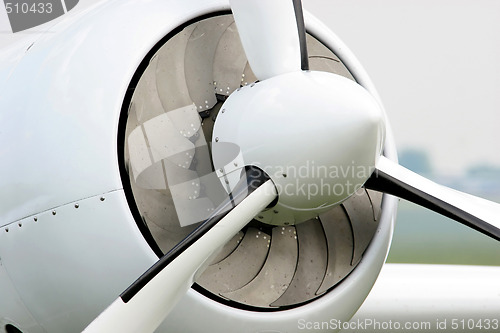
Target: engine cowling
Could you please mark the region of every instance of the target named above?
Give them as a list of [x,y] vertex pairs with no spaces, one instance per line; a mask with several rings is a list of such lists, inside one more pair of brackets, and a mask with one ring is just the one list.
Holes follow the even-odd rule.
[[[5,310],[3,321],[21,327],[42,327],[55,333],[81,330],[147,267],[191,231],[225,193],[224,188],[211,187],[219,175],[210,160],[213,125],[223,101],[235,90],[255,80],[242,48],[228,4],[224,1],[153,1],[143,5],[122,0],[108,2],[57,25],[54,34],[47,34],[33,44],[10,74],[0,106],[6,110],[1,138],[5,142],[16,142],[16,149],[7,149],[0,167],[6,177],[0,185],[9,192],[9,200],[2,206],[0,250],[3,266],[32,316],[30,324],[23,318],[21,310]],[[225,247],[159,329],[188,332],[213,331],[269,332],[299,331],[299,320],[310,322],[350,319],[367,296],[385,260],[392,235],[396,206],[395,198],[360,188],[357,194],[333,210],[300,225],[274,226],[255,220]],[[313,16],[305,15],[311,69],[339,74],[358,83],[378,99],[378,95],[363,68],[340,40]],[[389,127],[383,153],[387,158],[397,159]],[[38,263],[28,268],[18,253],[21,248],[30,248],[24,255],[37,259]],[[37,276],[36,284],[29,280],[24,276]]]

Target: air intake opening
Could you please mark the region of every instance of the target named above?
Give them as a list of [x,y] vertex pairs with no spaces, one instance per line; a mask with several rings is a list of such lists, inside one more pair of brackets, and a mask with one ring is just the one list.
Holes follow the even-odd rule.
[[[139,71],[131,85],[133,93],[123,107],[122,130],[118,144],[123,149],[122,168],[123,183],[138,224],[146,238],[159,255],[168,251],[196,228],[227,195],[212,162],[212,129],[223,102],[233,91],[256,80],[243,51],[232,15],[223,14],[194,21],[175,31],[147,60],[146,66]],[[295,307],[320,297],[336,286],[356,267],[377,229],[382,198],[381,194],[361,188],[356,194],[336,208],[311,220],[296,225],[270,226],[254,220],[226,244],[197,281],[196,290],[227,305],[264,311],[275,311]],[[307,35],[310,70],[331,72],[355,80],[338,57],[313,36]]]
[[10,324],[7,324],[5,327],[5,329],[6,333],[21,333],[23,332],[14,326]]

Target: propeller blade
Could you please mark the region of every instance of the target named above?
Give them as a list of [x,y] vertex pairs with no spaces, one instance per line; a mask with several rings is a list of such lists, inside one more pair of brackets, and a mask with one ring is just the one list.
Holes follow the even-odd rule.
[[[233,192],[232,198],[219,206],[209,218],[157,262],[136,281],[86,328],[83,332],[120,332],[124,333],[141,332],[153,332],[161,323],[182,296],[186,293],[213,255],[259,213],[265,208],[276,198],[277,194],[273,181],[260,178],[247,177],[241,182],[239,188]],[[238,203],[233,209],[234,204]]]
[[230,4],[243,47],[253,72],[260,81],[271,77],[290,72],[302,70],[308,70],[308,61],[305,28],[301,0],[231,0]]
[[394,195],[420,205],[457,221],[463,224],[495,239],[500,241],[500,204],[496,203],[442,186],[431,181],[417,174],[382,156],[377,161],[376,169],[369,180],[365,183],[365,187],[374,190]]

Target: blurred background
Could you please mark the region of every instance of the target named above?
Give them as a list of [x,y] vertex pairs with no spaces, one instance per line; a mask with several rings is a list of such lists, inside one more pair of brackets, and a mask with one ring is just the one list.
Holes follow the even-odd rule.
[[[359,59],[371,77],[381,96],[393,128],[401,164],[441,184],[495,201],[500,203],[500,61],[500,41],[497,36],[500,29],[500,2],[488,0],[366,0],[345,1],[327,0],[303,0],[304,6],[332,29],[343,40]],[[451,220],[407,202],[401,201],[392,245],[388,262],[401,262],[469,264],[500,265],[500,244]]]
[[[378,90],[390,119],[398,148],[401,164],[441,184],[495,201],[500,203],[500,61],[500,40],[497,35],[500,30],[500,1],[489,0],[302,0],[304,7],[322,21],[345,42],[363,64]],[[451,220],[407,202],[401,201],[394,237],[388,261],[396,262],[500,265],[500,244]],[[0,7],[0,53],[19,40],[32,37],[35,31],[50,31],[50,27],[68,15],[84,10],[101,0],[81,0],[69,13],[45,24],[22,32],[12,33],[5,9]]]

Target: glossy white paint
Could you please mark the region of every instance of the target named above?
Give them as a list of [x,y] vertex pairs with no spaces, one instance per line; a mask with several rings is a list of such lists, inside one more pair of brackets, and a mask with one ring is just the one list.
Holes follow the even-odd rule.
[[52,28],[51,32],[40,36],[11,73],[0,101],[0,109],[5,110],[0,116],[4,128],[0,133],[0,141],[16,144],[3,146],[2,156],[0,188],[4,189],[1,197],[0,220],[2,225],[46,209],[66,204],[70,201],[121,188],[116,155],[118,119],[125,93],[131,78],[144,56],[163,36],[188,20],[223,8],[220,1],[194,1],[187,3],[172,1],[130,5],[128,1],[108,1],[88,14],[68,15],[68,19]]
[[[120,293],[154,262],[158,259],[145,242],[130,213],[122,190],[97,195],[29,216],[0,230],[0,250],[2,265],[14,289],[2,294],[0,301],[0,323],[13,323],[25,332],[77,332],[81,330],[109,304]],[[2,289],[6,288],[5,279],[1,279]]]
[[335,74],[311,71],[297,71],[282,74],[242,88],[232,93],[223,105],[214,126],[213,142],[231,142],[240,147],[244,165],[254,165],[265,171],[277,186],[279,195],[278,203],[272,211],[264,212],[258,217],[259,221],[275,225],[297,224],[313,218],[345,200],[364,184],[375,168],[375,164],[381,153],[385,136],[385,115],[374,97],[365,89],[351,80]]
[[[70,332],[81,330],[94,318],[121,292],[157,259],[139,231],[126,203],[119,174],[117,155],[117,134],[118,120],[124,96],[133,74],[148,51],[164,36],[187,20],[224,8],[220,1],[192,1],[188,4],[175,1],[159,1],[140,4],[134,1],[111,1],[76,15],[68,14],[66,20],[51,28],[51,32],[35,37],[36,41],[27,53],[21,46],[22,55],[13,63],[0,98],[2,128],[0,138],[2,142],[0,171],[2,175],[0,182],[2,204],[0,211],[1,260],[4,271],[0,281],[8,293],[2,293],[0,323],[14,322],[17,327],[30,331]],[[105,199],[106,211],[99,210],[101,195],[112,192],[116,200]],[[42,216],[50,218],[53,210],[58,213],[43,224]],[[74,202],[80,202],[80,209],[74,209]],[[90,203],[85,208],[83,201]]]
[[248,60],[254,73],[259,80],[264,80],[271,77],[301,69],[301,56],[296,17],[292,1],[284,0],[254,0],[250,1],[242,0],[230,0],[230,3],[243,47]]
[[25,53],[30,46],[36,40],[37,34],[30,34],[23,39],[12,44],[7,48],[1,48],[0,51],[0,101],[3,94],[7,89],[4,86],[17,64],[23,57]]
[[[117,129],[119,115],[126,90],[137,67],[148,52],[161,38],[190,19],[213,12],[230,9],[224,0],[159,1],[138,2],[132,0],[108,1],[80,14],[68,14],[66,19],[39,38],[20,60],[7,81],[0,102],[2,128],[0,140],[11,144],[2,146],[0,170],[2,176],[0,182],[2,205],[0,209],[0,255],[4,269],[0,281],[3,288],[10,290],[9,281],[18,292],[11,290],[9,298],[0,300],[0,309],[7,309],[0,318],[3,323],[12,322],[29,332],[74,332],[82,329],[137,277],[157,259],[139,232],[127,206],[118,170],[117,151]],[[207,330],[225,332],[297,331],[297,318],[320,320],[326,317],[350,318],[367,295],[383,264],[391,238],[397,199],[386,195],[383,205],[384,210],[378,231],[361,262],[349,277],[331,292],[312,303],[295,309],[273,313],[260,313],[231,308],[190,290],[160,327],[159,331],[199,332]],[[339,55],[360,84],[377,96],[366,73],[340,40],[320,23],[306,14],[307,29]],[[389,129],[385,146],[385,156],[396,160],[394,145]],[[11,302],[24,303],[10,308]],[[81,203],[78,209],[73,205],[77,202]]]

